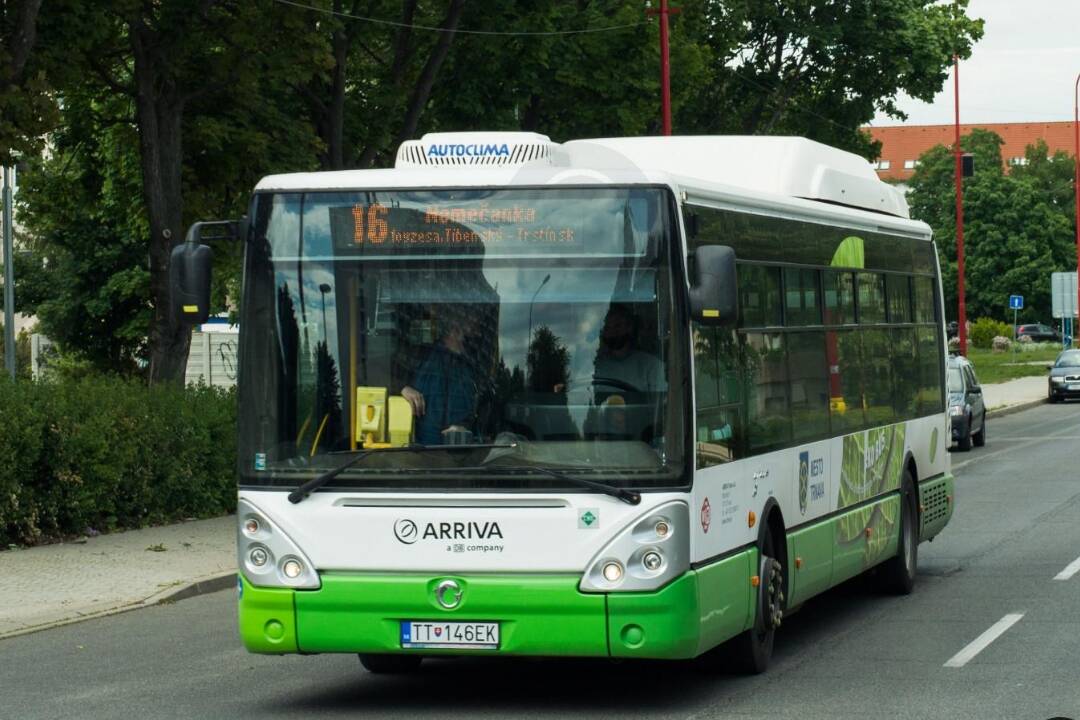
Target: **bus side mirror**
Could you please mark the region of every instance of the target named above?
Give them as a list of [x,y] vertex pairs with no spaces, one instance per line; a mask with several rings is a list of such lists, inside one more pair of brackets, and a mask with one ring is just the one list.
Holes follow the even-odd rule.
[[212,273],[212,250],[207,246],[193,242],[189,231],[188,241],[174,248],[170,256],[169,275],[172,319],[180,326],[190,326],[206,322],[210,313],[210,297]]
[[731,247],[718,245],[704,245],[697,248],[694,258],[694,275],[691,279],[690,296],[690,307],[692,319],[704,325],[713,326],[731,325],[737,320],[737,295],[735,253]]

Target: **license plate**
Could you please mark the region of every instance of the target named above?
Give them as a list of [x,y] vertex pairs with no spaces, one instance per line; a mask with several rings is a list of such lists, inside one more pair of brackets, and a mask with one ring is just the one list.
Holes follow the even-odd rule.
[[1080,391],[1080,384],[1068,384],[1067,389],[1069,391]]
[[401,647],[406,648],[484,649],[498,649],[500,638],[500,627],[498,623],[490,622],[453,622],[401,621]]

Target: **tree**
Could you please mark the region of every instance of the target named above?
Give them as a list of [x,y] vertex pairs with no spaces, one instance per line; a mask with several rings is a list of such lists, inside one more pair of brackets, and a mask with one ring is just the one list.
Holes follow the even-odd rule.
[[83,357],[98,370],[132,374],[147,359],[146,330],[151,316],[147,304],[149,278],[146,266],[146,218],[140,196],[139,164],[134,127],[119,124],[100,129],[91,118],[109,109],[87,98],[71,96],[67,101],[71,122],[52,136],[52,153],[29,161],[22,175],[18,199],[20,220],[27,230],[22,244],[30,251],[29,261],[18,267],[16,293],[23,313],[38,315],[43,331],[65,351]]
[[944,5],[930,0],[771,0],[729,0],[703,3],[701,16],[687,11],[684,22],[695,22],[694,35],[711,50],[712,78],[688,104],[677,109],[675,127],[692,132],[802,135],[875,158],[880,149],[859,128],[872,120],[877,110],[897,119],[907,118],[895,103],[899,92],[929,102],[943,85],[954,52],[965,59],[983,32],[983,21],[966,17],[966,0]]
[[[46,54],[50,77],[64,101],[80,96],[119,100],[124,110],[99,122],[133,123],[136,128],[142,202],[146,211],[150,314],[148,337],[150,382],[174,382],[182,379],[190,343],[189,329],[173,323],[169,315],[168,261],[172,249],[183,240],[188,215],[185,205],[185,160],[191,157],[184,141],[205,116],[228,126],[236,96],[249,96],[261,84],[264,70],[273,69],[272,77],[288,79],[294,53],[307,53],[310,44],[305,33],[287,33],[294,15],[233,0],[203,0],[198,3],[145,3],[128,0],[88,3],[77,0],[57,0],[41,15],[42,35],[50,38]],[[276,53],[263,52],[287,34],[291,42],[278,42]]]
[[[1012,320],[1007,307],[1008,294],[1025,294],[1025,306],[1020,319],[1045,321],[1050,315],[1049,273],[1075,268],[1075,248],[1072,244],[1072,221],[1062,191],[1063,166],[1071,171],[1072,165],[1067,155],[1048,162],[1045,143],[1027,148],[1028,166],[1015,166],[1010,174],[1004,172],[1000,151],[1001,138],[988,130],[976,129],[961,138],[961,149],[974,155],[975,176],[964,179],[965,259],[966,302],[969,318],[984,316]],[[912,179],[909,198],[912,217],[930,223],[938,245],[947,316],[953,317],[957,303],[957,272],[954,157],[950,149],[938,145],[924,153]]]
[[0,165],[10,165],[16,155],[31,157],[40,153],[43,135],[58,122],[57,105],[35,51],[38,40],[38,21],[42,0],[10,0],[0,5]]

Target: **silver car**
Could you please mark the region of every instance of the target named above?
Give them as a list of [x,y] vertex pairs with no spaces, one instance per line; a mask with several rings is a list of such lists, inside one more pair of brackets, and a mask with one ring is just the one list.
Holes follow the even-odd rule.
[[1048,379],[1048,400],[1052,403],[1072,397],[1080,397],[1080,349],[1070,349],[1060,353],[1050,371]]
[[986,411],[981,389],[971,362],[961,356],[950,356],[947,361],[946,373],[947,377],[948,407],[952,428],[952,438],[959,450],[968,451],[974,445],[980,447],[984,445],[986,440]]

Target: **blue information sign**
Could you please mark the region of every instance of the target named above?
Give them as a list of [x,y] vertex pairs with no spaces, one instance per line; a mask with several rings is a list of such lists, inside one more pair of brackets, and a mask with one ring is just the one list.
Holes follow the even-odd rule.
[[1009,308],[1014,310],[1023,309],[1024,305],[1023,296],[1021,295],[1010,295],[1009,300]]

